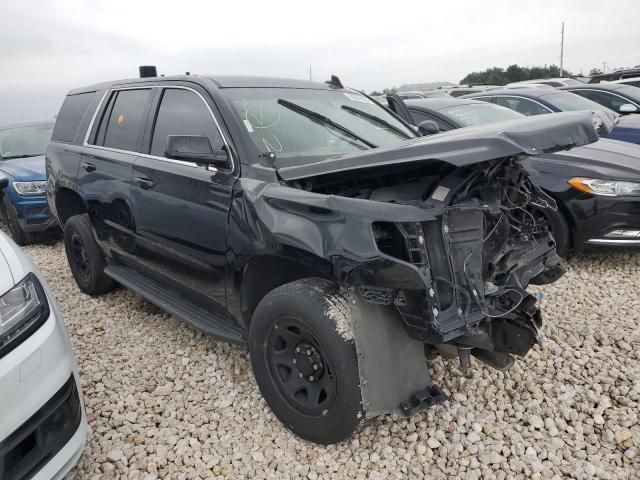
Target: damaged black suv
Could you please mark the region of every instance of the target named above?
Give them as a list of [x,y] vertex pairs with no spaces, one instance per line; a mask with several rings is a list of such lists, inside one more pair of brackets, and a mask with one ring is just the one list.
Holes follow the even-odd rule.
[[346,438],[366,419],[389,412],[408,414],[447,398],[430,380],[426,359],[438,353],[459,355],[462,368],[468,369],[471,356],[502,370],[511,367],[513,355],[524,356],[536,341],[541,318],[535,298],[525,291],[529,283],[548,283],[562,275],[553,237],[531,217],[526,207],[555,208],[554,201],[533,185],[519,162],[520,158],[597,141],[598,137],[590,114],[573,113],[531,118],[421,138],[415,129],[362,93],[343,87],[337,78],[325,83],[263,78],[186,76],[120,80],[70,91],[62,107],[47,153],[47,194],[51,209],[62,226],[68,263],[80,289],[91,295],[104,293],[120,283],[206,333],[247,346],[258,386],[275,415],[296,434],[318,443],[334,443]]

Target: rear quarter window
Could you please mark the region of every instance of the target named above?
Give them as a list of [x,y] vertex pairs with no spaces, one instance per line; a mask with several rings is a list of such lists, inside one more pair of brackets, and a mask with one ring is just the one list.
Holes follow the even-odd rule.
[[139,144],[147,116],[150,104],[151,89],[132,89],[114,92],[103,114],[103,118],[99,127],[96,145],[134,152],[139,150]]
[[63,103],[55,124],[52,136],[52,141],[56,141],[69,143],[74,141],[80,125],[95,94],[95,92],[89,92],[80,94],[72,95],[67,96]]

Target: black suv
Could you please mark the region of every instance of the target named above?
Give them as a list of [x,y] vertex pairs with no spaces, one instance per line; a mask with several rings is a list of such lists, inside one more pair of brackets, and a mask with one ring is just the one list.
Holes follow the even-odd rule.
[[118,282],[205,332],[248,347],[255,376],[264,397],[278,418],[298,435],[317,442],[332,443],[347,438],[363,420],[388,412],[407,414],[447,398],[430,380],[426,360],[439,353],[458,355],[463,371],[468,369],[471,356],[504,370],[536,344],[541,318],[535,298],[526,292],[527,284],[552,282],[562,273],[552,236],[528,214],[526,206],[556,208],[552,200],[531,183],[518,158],[592,142],[598,138],[589,114],[572,113],[536,117],[420,138],[417,130],[362,93],[343,87],[335,76],[327,83],[248,77],[175,76],[116,81],[70,91],[62,107],[47,152],[47,193],[50,206],[64,230],[65,250],[79,289],[91,295],[106,293]]

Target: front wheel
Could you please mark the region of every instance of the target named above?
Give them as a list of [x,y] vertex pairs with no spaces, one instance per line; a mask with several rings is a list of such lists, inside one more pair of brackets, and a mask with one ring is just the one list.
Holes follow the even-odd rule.
[[20,246],[24,246],[28,244],[30,240],[30,235],[23,231],[19,223],[17,216],[13,213],[12,209],[7,208],[6,204],[2,203],[1,202],[0,207],[2,210],[2,216],[9,229],[12,238],[16,244]]
[[348,438],[356,430],[363,419],[357,358],[351,325],[348,300],[341,294],[337,285],[321,278],[307,278],[278,287],[263,298],[254,312],[249,332],[250,357],[256,380],[263,396],[275,415],[291,430],[302,438],[321,444],[333,444]]
[[559,208],[554,211],[547,208],[532,208],[530,212],[537,226],[550,231],[556,243],[556,250],[559,256],[566,257],[569,251],[571,243],[571,233],[562,213]]

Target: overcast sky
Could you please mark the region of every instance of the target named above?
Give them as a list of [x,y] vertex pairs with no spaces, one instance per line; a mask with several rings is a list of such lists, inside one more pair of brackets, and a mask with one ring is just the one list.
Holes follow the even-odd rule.
[[435,2],[426,1],[384,2],[231,1],[93,0],[0,0],[0,123],[53,117],[68,89],[100,81],[136,76],[138,64],[156,64],[160,73],[238,74],[308,78],[310,65],[314,80],[325,80],[335,72],[347,86],[369,90],[416,82],[439,81],[457,82],[467,73],[493,66],[559,64],[561,21],[565,21],[565,67],[574,72],[587,71],[606,62],[611,67],[640,65],[640,5],[637,0],[493,0],[485,2],[463,0]]

